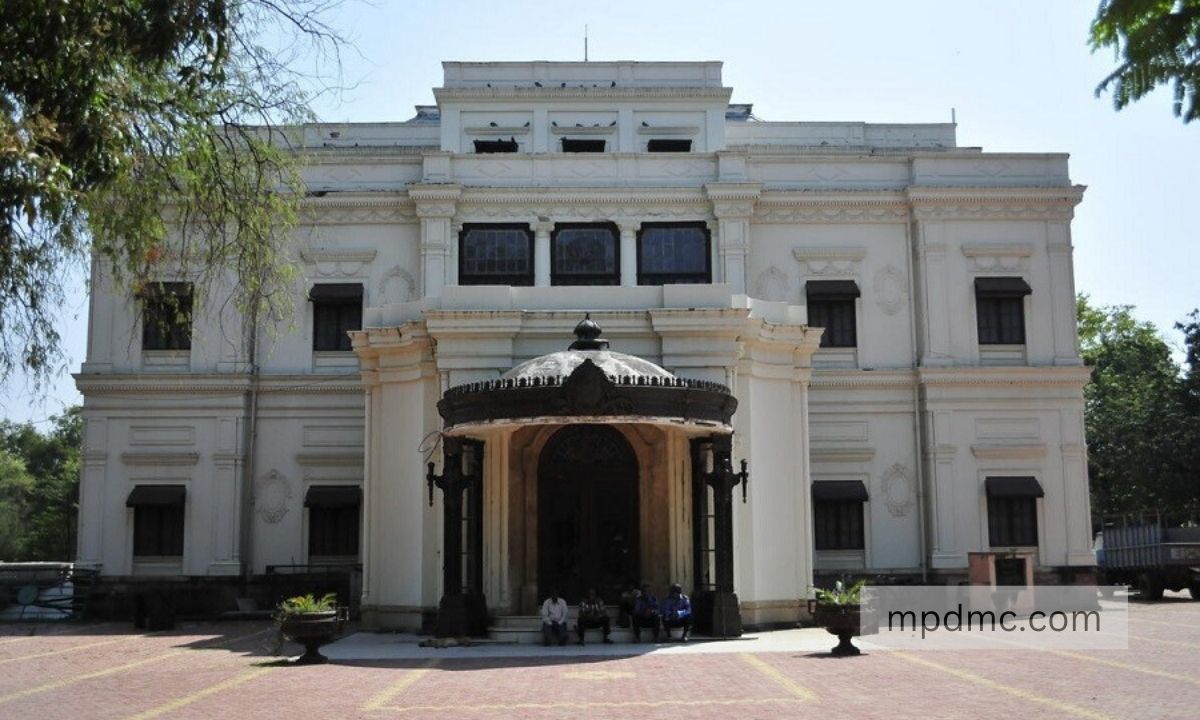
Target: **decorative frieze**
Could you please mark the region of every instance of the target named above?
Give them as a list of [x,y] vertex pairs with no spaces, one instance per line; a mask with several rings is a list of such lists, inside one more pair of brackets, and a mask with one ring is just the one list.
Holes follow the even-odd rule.
[[969,260],[968,268],[969,272],[1023,272],[1028,270],[1028,260],[1033,254],[1034,250],[1032,244],[1024,243],[1005,244],[993,243],[968,243],[961,246],[962,253]]
[[861,261],[865,258],[866,249],[862,247],[794,247],[792,256],[801,263],[803,275],[816,277],[829,276],[858,276],[861,269]]

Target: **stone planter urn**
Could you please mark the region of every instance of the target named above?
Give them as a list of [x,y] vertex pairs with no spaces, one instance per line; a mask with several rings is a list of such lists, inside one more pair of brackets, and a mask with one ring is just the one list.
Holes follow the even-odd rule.
[[298,665],[321,664],[328,662],[328,658],[319,653],[320,646],[327,644],[340,634],[347,617],[347,608],[339,608],[331,610],[314,612],[289,613],[280,617],[279,622],[281,633],[290,640],[304,646],[306,651],[293,662]]
[[816,624],[826,629],[829,633],[838,637],[839,643],[830,651],[833,656],[855,656],[862,652],[850,641],[853,637],[861,635],[862,621],[864,610],[859,604],[826,604],[813,600],[809,600],[809,611]]

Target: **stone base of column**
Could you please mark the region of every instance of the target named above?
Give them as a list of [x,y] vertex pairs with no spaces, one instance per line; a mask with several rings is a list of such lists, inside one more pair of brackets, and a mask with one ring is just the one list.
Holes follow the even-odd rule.
[[732,638],[742,636],[743,630],[738,598],[734,592],[713,592],[709,598],[711,605],[707,608],[710,620],[710,627],[709,634],[714,637]]
[[440,602],[434,636],[441,638],[454,637],[479,637],[487,635],[488,623],[486,600],[482,594],[460,594],[456,595],[444,595]]

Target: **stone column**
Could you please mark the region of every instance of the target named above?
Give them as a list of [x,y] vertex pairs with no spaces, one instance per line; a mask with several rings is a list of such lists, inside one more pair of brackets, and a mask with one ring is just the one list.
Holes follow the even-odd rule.
[[1077,324],[1074,309],[1075,287],[1073,273],[1073,247],[1070,241],[1069,224],[1050,225],[1050,241],[1048,246],[1050,286],[1054,343],[1054,365],[1081,365],[1082,361],[1078,354]]
[[951,428],[953,420],[951,412],[943,411],[929,412],[931,432],[929,438],[927,471],[932,486],[929,493],[930,505],[927,516],[932,524],[931,531],[930,566],[934,569],[961,568],[966,566],[966,556],[957,546],[958,534],[954,463],[958,448],[953,443]]
[[439,296],[443,287],[457,282],[457,267],[451,267],[450,260],[454,252],[454,245],[457,241],[452,229],[452,221],[456,211],[456,204],[461,192],[461,185],[415,185],[410,188],[409,195],[416,207],[416,213],[421,221],[421,289],[423,298]]
[[535,233],[534,251],[535,287],[549,287],[551,283],[551,257],[550,238],[554,223],[541,221],[533,224],[532,227]]
[[750,220],[753,214],[755,204],[761,193],[762,185],[758,183],[711,183],[705,186],[707,195],[713,206],[713,213],[719,224],[716,256],[722,272],[713,274],[730,286],[735,294],[747,293],[747,262],[750,244]]
[[620,244],[619,248],[620,264],[620,283],[622,287],[637,287],[637,266],[638,268],[636,237],[637,232],[640,227],[640,221],[623,220],[618,223],[620,234]]
[[932,223],[922,217],[924,210],[916,209],[918,221],[914,230],[917,281],[916,288],[918,303],[918,331],[922,341],[922,366],[943,366],[954,363],[951,334],[950,303],[948,280],[947,245],[945,241],[946,223]]

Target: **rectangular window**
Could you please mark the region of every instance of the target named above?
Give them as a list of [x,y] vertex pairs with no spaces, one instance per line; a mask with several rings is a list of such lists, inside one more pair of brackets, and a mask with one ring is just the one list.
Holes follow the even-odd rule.
[[647,152],[691,152],[692,140],[688,139],[650,139],[647,144]]
[[989,543],[992,547],[1009,547],[1036,546],[1038,542],[1037,517],[1037,498],[1042,497],[1044,492],[1036,478],[1025,476],[1021,477],[988,477],[985,482],[987,500]]
[[806,286],[808,325],[824,328],[819,347],[833,347],[838,348],[857,347],[856,328],[856,299],[861,295],[856,282],[849,280],[839,281],[807,281]]
[[695,284],[711,283],[710,235],[707,226],[703,223],[643,223],[638,235],[638,285]]
[[305,501],[309,511],[309,532],[308,545],[309,557],[359,557],[359,542],[361,490],[358,486],[314,486],[309,488]]
[[619,267],[619,232],[615,225],[605,224],[557,224],[551,236],[551,251],[552,285],[616,285],[620,284]]
[[529,286],[533,284],[533,234],[528,225],[504,224],[488,225],[464,225],[459,240],[459,285],[500,285]]
[[564,138],[562,141],[562,148],[563,152],[578,153],[601,153],[605,151],[606,145],[606,141],[602,139],[572,139]]
[[812,491],[814,519],[814,546],[816,550],[861,550],[865,548],[864,505],[869,496],[862,481],[817,481],[812,484]]
[[519,150],[519,145],[515,138],[511,138],[507,140],[473,140],[475,152],[481,154],[508,153],[517,153]]
[[980,344],[1020,345],[1025,343],[1024,297],[1031,293],[1031,288],[1023,279],[1014,277],[1006,278],[976,278],[975,283],[978,339]]
[[190,350],[193,303],[193,287],[191,283],[179,282],[162,282],[148,284],[140,294],[142,302],[142,350]]
[[186,490],[183,486],[163,485],[138,485],[130,492],[126,505],[134,509],[133,556],[138,557],[179,557],[183,556],[184,530],[184,514]]
[[349,331],[361,330],[363,293],[363,285],[355,283],[350,284],[322,284],[314,286],[308,295],[313,304],[313,351],[348,351],[352,349]]

